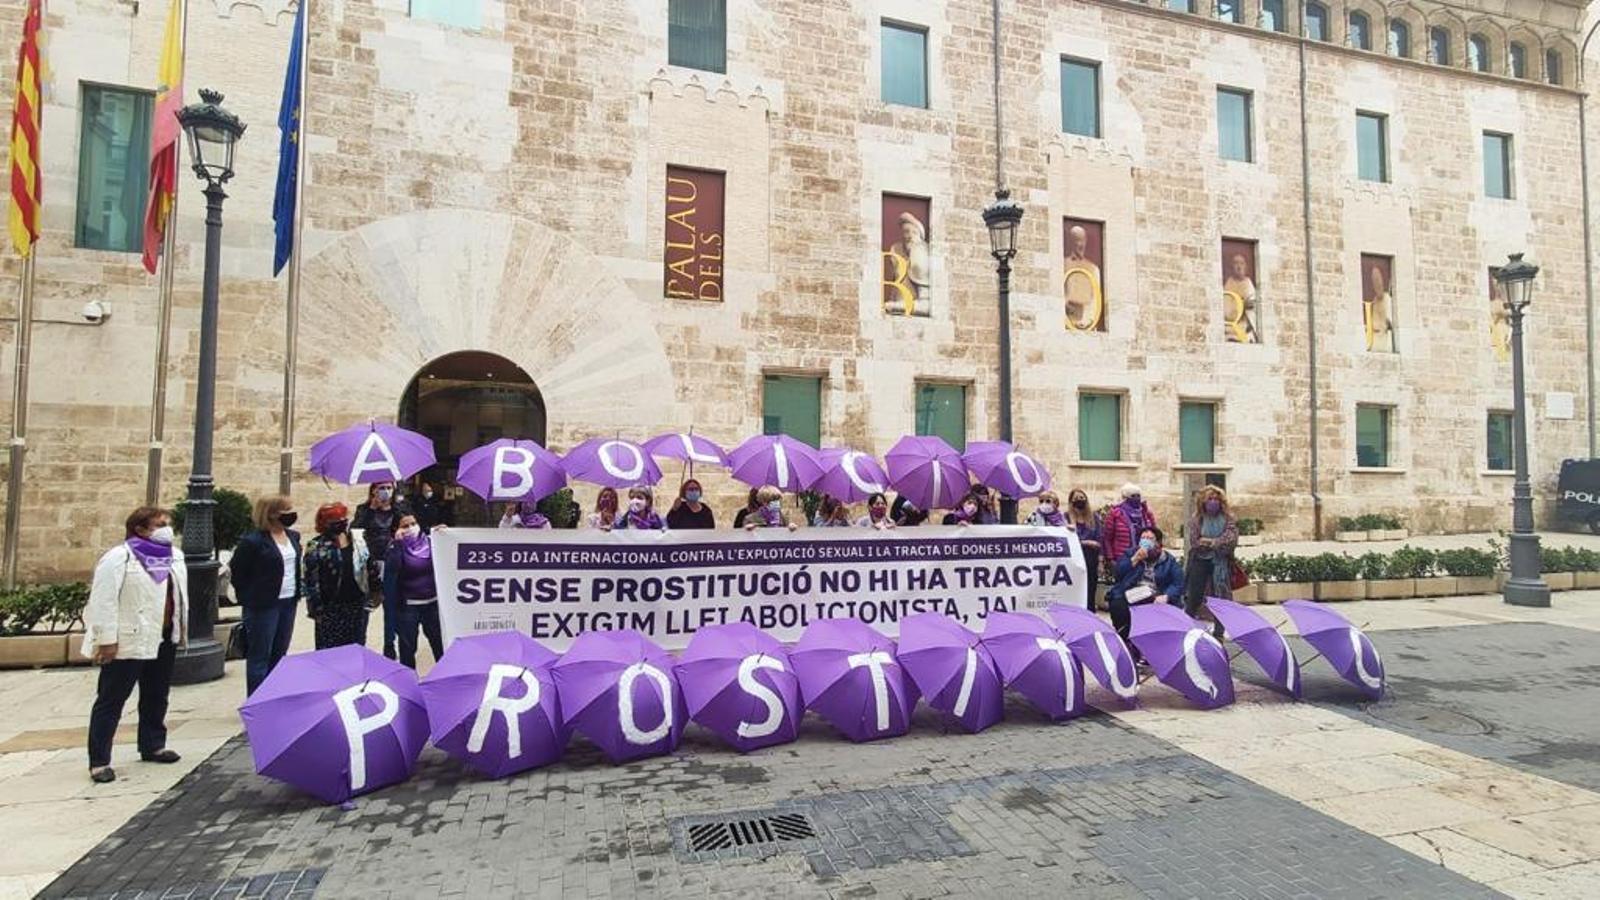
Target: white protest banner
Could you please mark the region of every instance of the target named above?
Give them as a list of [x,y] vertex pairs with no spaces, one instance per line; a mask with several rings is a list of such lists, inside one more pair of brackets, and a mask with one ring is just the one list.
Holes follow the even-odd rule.
[[988,611],[1041,611],[1053,602],[1084,606],[1088,582],[1078,537],[1069,529],[1027,526],[939,527],[890,530],[815,528],[791,532],[777,527],[749,532],[450,529],[433,535],[433,554],[444,639],[486,631],[516,629],[561,652],[584,631],[637,629],[671,650],[684,647],[697,629],[735,621],[746,621],[784,641],[795,641],[810,621],[854,617],[894,637],[901,619],[920,612],[939,611],[978,631]]

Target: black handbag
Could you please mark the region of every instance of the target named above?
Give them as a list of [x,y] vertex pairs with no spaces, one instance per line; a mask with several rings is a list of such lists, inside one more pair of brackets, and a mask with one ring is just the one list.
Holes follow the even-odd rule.
[[243,622],[233,624],[229,632],[225,649],[225,660],[241,660],[246,658],[248,650],[246,629]]

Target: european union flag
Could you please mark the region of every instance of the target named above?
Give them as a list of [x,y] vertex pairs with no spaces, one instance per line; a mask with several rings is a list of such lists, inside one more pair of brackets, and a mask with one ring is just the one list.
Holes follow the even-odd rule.
[[278,120],[280,131],[280,155],[273,211],[276,241],[275,246],[274,276],[280,272],[294,250],[298,171],[303,102],[301,75],[301,60],[306,3],[301,2],[296,16]]

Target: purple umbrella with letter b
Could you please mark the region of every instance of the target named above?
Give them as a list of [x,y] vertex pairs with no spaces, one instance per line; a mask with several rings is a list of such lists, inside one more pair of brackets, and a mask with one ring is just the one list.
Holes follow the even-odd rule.
[[908,730],[917,694],[895,657],[896,643],[857,619],[821,619],[808,625],[790,655],[807,705],[853,741],[861,742],[902,735]]
[[1074,655],[1102,686],[1112,691],[1125,706],[1131,708],[1137,703],[1138,673],[1132,654],[1113,627],[1085,608],[1057,603],[1049,606],[1046,613],[1066,637]]
[[1052,481],[1049,472],[1031,456],[1018,450],[1014,445],[1001,441],[983,441],[968,443],[962,458],[969,471],[979,482],[1013,499],[1036,496],[1049,489]]
[[436,460],[433,442],[424,435],[370,419],[367,423],[349,428],[324,438],[311,447],[309,453],[309,469],[314,473],[343,484],[374,483],[402,480],[434,464]]
[[551,668],[558,656],[521,632],[507,630],[460,637],[453,641],[442,659],[420,683],[427,707],[432,742],[447,754],[495,779],[555,762],[563,755],[569,735],[562,716]]
[[503,438],[464,453],[460,459],[456,482],[486,501],[520,501],[535,502],[563,488],[567,483],[567,475],[558,456],[534,441]]
[[677,672],[690,717],[742,753],[795,740],[804,711],[798,678],[783,644],[750,623],[735,622],[698,630],[679,660]]
[[731,473],[736,480],[753,487],[769,485],[787,493],[797,493],[808,489],[822,474],[822,465],[816,449],[787,435],[757,435],[746,440],[728,454]]
[[983,641],[993,654],[1005,684],[1017,690],[1034,706],[1052,720],[1060,721],[1080,716],[1089,710],[1084,699],[1084,686],[1081,666],[1070,649],[1067,634],[1046,619],[1027,613],[990,612],[985,618]]
[[1223,647],[1210,633],[1180,609],[1167,604],[1153,603],[1133,606],[1130,637],[1153,668],[1160,681],[1177,690],[1198,707],[1210,709],[1231,704],[1235,697],[1229,660]]
[[1374,700],[1381,698],[1386,686],[1386,678],[1382,661],[1376,648],[1365,634],[1341,615],[1322,604],[1301,600],[1284,601],[1283,608],[1294,622],[1301,636],[1324,656],[1332,667],[1345,679]]
[[1258,613],[1241,604],[1223,598],[1207,597],[1207,606],[1224,627],[1227,635],[1258,663],[1269,678],[1274,689],[1295,699],[1301,698],[1301,682],[1298,663],[1282,633]]
[[919,691],[933,708],[943,714],[944,719],[967,733],[976,733],[1000,721],[1003,715],[1003,689],[993,656],[978,636],[953,618],[937,612],[924,612],[902,619],[897,658]]
[[552,668],[566,725],[595,742],[612,762],[621,763],[671,752],[678,746],[686,718],[682,694],[674,674],[675,662],[662,648],[638,631],[630,629],[614,632],[584,631]]
[[916,506],[925,510],[955,507],[970,489],[969,475],[960,454],[938,436],[904,436],[885,455],[888,476],[896,491]]

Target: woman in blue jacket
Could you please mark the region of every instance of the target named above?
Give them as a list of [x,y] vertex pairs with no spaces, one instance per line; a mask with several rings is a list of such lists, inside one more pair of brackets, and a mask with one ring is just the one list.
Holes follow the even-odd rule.
[[1163,535],[1159,528],[1148,526],[1140,531],[1138,543],[1122,556],[1115,565],[1115,581],[1106,594],[1113,624],[1118,632],[1129,645],[1136,660],[1142,656],[1129,640],[1131,625],[1130,606],[1155,602],[1180,602],[1183,595],[1184,576],[1182,567],[1175,557],[1162,547]]

